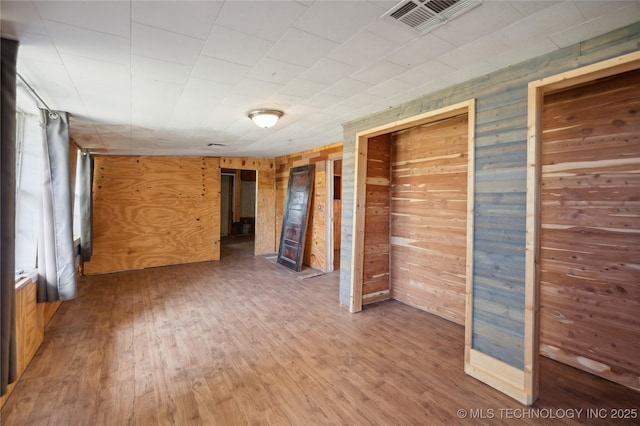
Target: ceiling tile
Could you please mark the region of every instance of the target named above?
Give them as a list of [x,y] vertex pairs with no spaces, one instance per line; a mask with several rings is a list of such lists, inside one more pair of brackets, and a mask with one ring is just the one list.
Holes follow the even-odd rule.
[[317,35],[323,38],[337,42],[341,42],[345,41],[373,19],[377,19],[380,15],[380,9],[370,3],[362,1],[344,1],[340,2],[326,1],[316,1],[308,9],[296,22],[294,27],[306,32]]
[[492,34],[509,47],[520,47],[525,46],[531,40],[543,38],[549,35],[584,22],[585,20],[572,2],[562,2],[553,5],[503,28]]
[[[131,1],[132,21],[136,22],[168,31],[185,35],[203,40],[207,38],[223,4],[223,2],[211,1]],[[128,8],[129,2],[123,2]]]
[[189,77],[192,71],[192,67],[187,65],[180,64],[137,55],[132,55],[131,60],[131,71],[133,76],[147,79],[184,84]]
[[248,77],[273,83],[281,84],[285,84],[300,75],[306,68],[304,67],[287,63],[270,58],[263,58],[247,75]]
[[221,83],[235,85],[251,70],[251,67],[219,59],[201,55],[198,60],[193,70],[192,75],[194,77]]
[[277,93],[279,89],[283,87],[282,85],[250,78],[245,78],[238,83],[232,91],[235,94],[242,94],[262,98],[268,97],[275,93]]
[[524,46],[516,47],[507,49],[501,53],[484,59],[485,61],[490,63],[498,68],[501,68],[516,64],[525,60],[547,53],[557,50],[557,45],[547,38],[544,39],[532,40]]
[[97,1],[39,1],[34,3],[39,15],[43,19],[53,21],[108,34],[129,38],[131,30],[130,25],[130,6],[128,2]]
[[471,66],[475,63],[484,59],[501,53],[508,49],[508,46],[491,36],[487,36],[468,43],[461,47],[456,48],[438,57],[437,60],[442,63],[456,69],[461,69],[467,66]]
[[307,67],[311,66],[317,62],[338,46],[336,43],[305,32],[292,28],[284,36],[280,41],[278,41],[268,55],[269,57],[298,65]]
[[497,67],[487,62],[478,61],[471,64],[453,72],[443,77],[444,80],[449,81],[453,83],[461,83],[497,70]]
[[640,2],[612,2],[603,6],[599,3],[591,5],[591,2],[576,2],[576,6],[580,9],[580,12],[588,17],[588,21],[562,30],[548,37],[559,47],[565,47],[596,36],[609,32],[613,28],[625,26],[637,22],[640,15]]
[[300,3],[291,1],[278,3],[276,8],[272,2],[264,1],[235,1],[233,2],[226,2],[222,11],[216,23],[221,26],[234,29],[242,33],[274,42],[278,41],[287,31],[292,24],[307,10],[307,6]]
[[322,58],[311,67],[301,74],[300,77],[309,80],[329,85],[350,75],[359,69],[352,65],[347,64],[327,58]]
[[47,35],[47,32],[32,2],[20,1],[8,1],[4,0],[0,2],[0,28],[2,35],[14,38],[25,33],[29,33],[41,35]]
[[68,54],[117,63],[127,65],[130,63],[130,42],[128,38],[121,37],[77,27],[50,21],[44,21],[45,26],[59,53]]
[[441,55],[446,53],[455,48],[453,44],[444,41],[430,34],[427,34],[422,37],[414,40],[386,56],[386,60],[408,68],[412,68],[427,62]]
[[454,68],[436,60],[433,60],[407,71],[397,76],[398,79],[413,84],[417,86],[425,84],[431,80],[440,78],[456,70]]
[[360,81],[347,78],[340,81],[323,91],[326,94],[344,97],[350,97],[355,95],[371,87],[371,84]]
[[419,34],[412,30],[399,25],[395,25],[389,22],[379,19],[377,19],[368,24],[363,30],[400,45],[403,45],[418,38]]
[[194,65],[202,49],[203,41],[198,39],[167,31],[145,25],[138,23],[133,23],[131,49],[132,53],[139,55],[176,63],[192,66]]
[[350,78],[372,84],[377,84],[396,76],[400,75],[409,69],[400,65],[384,60],[382,60],[364,68],[357,72],[352,74]]
[[214,57],[228,61],[249,66],[254,66],[261,60],[272,47],[273,42],[255,37],[224,27],[216,25],[213,29],[206,42],[202,51],[204,55]]
[[431,34],[449,43],[460,46],[488,35],[495,31],[496,28],[501,28],[522,17],[515,9],[508,4],[501,1],[485,1],[478,6],[464,14],[451,20],[434,30]]
[[318,93],[327,88],[326,84],[319,83],[301,78],[296,78],[279,90],[279,93],[303,98],[308,98]]
[[184,87],[179,99],[176,104],[168,123],[168,127],[173,128],[189,129],[202,126],[211,113],[211,111],[221,105],[222,101],[232,90],[233,86],[195,78],[190,78]]
[[345,97],[330,95],[326,93],[319,93],[310,98],[300,105],[305,105],[315,107],[325,108],[330,106],[344,101]]
[[363,67],[379,60],[388,55],[399,47],[399,45],[388,40],[382,38],[374,34],[362,31],[357,34],[339,46],[339,47],[329,54],[330,58],[359,67]]
[[366,93],[374,95],[380,97],[388,97],[393,96],[399,93],[402,93],[411,89],[415,86],[399,79],[391,79],[377,85],[367,90]]
[[510,1],[506,1],[505,5],[507,4],[514,8],[522,17],[530,16],[542,10],[553,6],[565,0],[524,0],[512,0]]
[[343,102],[338,105],[352,109],[358,109],[363,107],[369,105],[383,101],[385,97],[382,97],[368,93],[361,93],[356,95],[349,98]]
[[21,36],[20,45],[18,52],[18,64],[23,60],[29,58],[41,63],[57,64],[62,65],[62,62],[55,45],[49,37],[37,34],[26,33]]

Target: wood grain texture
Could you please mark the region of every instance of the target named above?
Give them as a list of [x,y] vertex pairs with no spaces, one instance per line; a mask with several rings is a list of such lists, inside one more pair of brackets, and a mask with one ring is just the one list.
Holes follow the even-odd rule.
[[640,350],[640,138],[640,69],[621,74],[545,96],[544,100],[541,157],[542,174],[540,190],[540,333],[541,351],[545,355],[640,390],[640,363],[637,355]]
[[468,117],[463,115],[392,134],[391,237],[391,289],[394,298],[463,325],[465,320],[467,221]]
[[[2,411],[2,426],[61,425],[188,425],[427,424],[431,425],[460,424],[457,409],[495,409],[497,424],[510,424],[514,420],[500,419],[498,409],[523,409],[519,403],[463,373],[460,359],[463,349],[463,327],[393,300],[368,307],[353,316],[337,304],[338,277],[336,272],[307,280],[298,280],[291,272],[262,257],[253,256],[250,242],[244,251],[237,246],[224,250],[220,261],[82,277],[77,300],[63,304],[49,326],[42,346]],[[551,410],[571,408],[637,408],[637,392],[546,359],[542,384],[542,395],[535,408]],[[625,424],[607,419],[588,419],[583,415],[580,419],[556,418],[545,420],[545,424]],[[516,422],[520,425],[538,425],[540,420],[525,418]]]
[[96,156],[95,161],[93,212],[93,254],[91,261],[84,263],[84,273],[92,274],[219,259],[219,246],[220,208],[219,204],[220,178],[219,158],[201,158]]
[[391,138],[389,134],[382,134],[368,139],[365,191],[364,247],[362,274],[362,295],[364,304],[378,301],[378,297],[370,297],[374,295],[379,295],[383,298],[389,298],[391,286],[390,277],[390,234],[391,184]]
[[[351,280],[353,267],[349,262],[353,256],[355,232],[353,225],[355,189],[356,135],[381,126],[470,99],[476,99],[476,150],[473,289],[480,297],[474,295],[474,303],[485,310],[474,310],[473,322],[482,322],[483,326],[474,331],[472,338],[474,348],[518,368],[524,369],[525,245],[527,153],[527,99],[529,82],[628,53],[637,52],[640,39],[640,22],[612,32],[509,67],[435,92],[397,106],[344,124],[344,154],[343,235],[340,296],[342,303],[348,304],[352,295]],[[498,304],[489,297],[504,292]],[[502,321],[502,312],[510,313],[510,321]],[[489,306],[499,308],[492,312]]]
[[275,199],[276,205],[275,213],[276,217],[275,226],[277,232],[276,239],[276,247],[280,242],[280,234],[284,209],[285,197],[290,168],[307,165],[315,164],[315,175],[312,205],[310,212],[304,259],[304,264],[320,270],[326,270],[326,258],[328,248],[326,242],[327,211],[326,200],[326,181],[325,162],[329,160],[342,159],[342,143],[338,142],[309,150],[276,158],[276,195]]

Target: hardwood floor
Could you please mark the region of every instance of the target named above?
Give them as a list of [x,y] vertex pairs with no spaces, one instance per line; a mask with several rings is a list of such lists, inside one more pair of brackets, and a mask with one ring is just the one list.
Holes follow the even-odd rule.
[[[353,315],[338,303],[338,272],[302,280],[285,268],[262,257],[254,257],[244,250],[250,242],[237,242],[225,247],[220,261],[85,277],[81,280],[78,299],[64,303],[47,328],[44,343],[1,412],[1,425],[213,425],[276,424],[308,425],[325,424],[366,425],[461,424],[458,410],[466,410],[465,423],[517,424],[536,424],[543,421],[521,417],[551,416],[544,424],[623,424],[611,418],[613,408],[639,409],[639,393],[546,359],[542,360],[541,398],[531,410],[463,373],[463,327],[394,301],[379,303]],[[596,412],[605,418],[587,418],[586,408],[607,410]]]

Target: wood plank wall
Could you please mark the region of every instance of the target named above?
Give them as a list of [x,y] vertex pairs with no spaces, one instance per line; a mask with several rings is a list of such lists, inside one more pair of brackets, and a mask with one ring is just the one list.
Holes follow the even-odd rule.
[[13,389],[31,361],[44,339],[44,328],[62,302],[42,303],[37,303],[37,285],[36,281],[29,279],[24,279],[24,282],[19,284],[16,289],[16,339],[17,373],[18,380],[9,385],[7,393],[0,398],[0,409],[10,396]]
[[154,157],[132,156],[96,156],[93,192],[93,255],[90,261],[84,263],[84,273],[93,274],[219,259],[220,213],[220,162],[219,158]]
[[472,347],[478,351],[522,370],[524,366],[524,314],[525,268],[527,112],[528,82],[638,50],[640,40],[640,22],[612,32],[494,72],[472,80],[456,84],[425,96],[344,124],[343,182],[343,203],[340,287],[340,303],[350,306],[351,294],[355,176],[356,134],[399,120],[471,99],[476,99],[476,163],[475,186],[473,284],[473,326]]
[[640,390],[640,248],[640,69],[545,96],[543,112],[540,254],[540,348],[543,355]]
[[364,231],[364,252],[362,273],[363,277],[362,289],[363,305],[390,298],[390,230],[391,180],[391,138],[389,134],[384,134],[369,139],[367,150],[366,190],[365,207],[366,213]]
[[435,314],[463,326],[465,319],[467,223],[468,120],[467,114],[393,133],[391,139],[392,178],[391,205],[391,288],[393,298]]
[[326,184],[326,160],[342,159],[342,143],[338,142],[302,152],[276,158],[276,207],[275,211],[276,247],[279,247],[280,234],[284,210],[284,206],[290,168],[312,164],[315,164],[315,174],[314,189],[308,225],[303,263],[321,270],[326,270],[326,205],[327,201]]
[[256,209],[254,255],[272,254],[277,252],[277,240],[280,228],[276,227],[276,212],[275,159],[263,159],[243,157],[224,157],[220,159],[220,167],[228,169],[253,170],[257,171],[257,192]]

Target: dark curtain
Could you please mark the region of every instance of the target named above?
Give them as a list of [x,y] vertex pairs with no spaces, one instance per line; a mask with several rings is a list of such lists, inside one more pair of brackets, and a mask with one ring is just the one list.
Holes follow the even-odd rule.
[[80,152],[78,157],[77,174],[77,185],[80,220],[80,243],[82,259],[84,262],[89,261],[92,255],[92,198],[93,168],[94,164],[92,156],[85,152]]
[[73,239],[72,207],[70,185],[69,148],[69,132],[67,114],[63,112],[52,112],[41,110],[41,119],[44,129],[42,157],[42,204],[40,229],[38,241],[38,273],[39,277],[38,294],[38,303],[73,299],[77,293]]
[[1,146],[0,153],[0,333],[0,397],[6,393],[8,385],[16,380],[17,372],[16,339],[15,284],[15,210],[16,114],[15,104],[16,98],[16,66],[18,47],[18,42],[12,40],[0,39],[1,53],[1,84],[0,121]]

